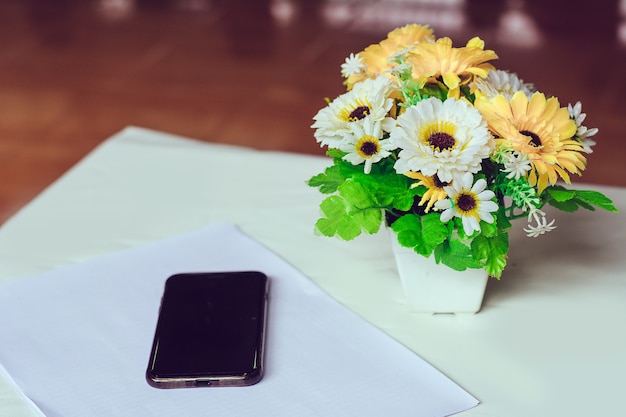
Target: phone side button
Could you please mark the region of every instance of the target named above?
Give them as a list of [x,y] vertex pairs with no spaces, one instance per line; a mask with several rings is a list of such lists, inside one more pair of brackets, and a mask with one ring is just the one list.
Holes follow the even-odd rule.
[[196,386],[199,387],[207,387],[212,385],[212,384],[211,380],[196,380],[195,383]]

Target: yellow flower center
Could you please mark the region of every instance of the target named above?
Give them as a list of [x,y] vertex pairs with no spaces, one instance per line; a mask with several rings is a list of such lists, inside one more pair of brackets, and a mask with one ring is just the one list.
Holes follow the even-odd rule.
[[368,116],[371,112],[371,105],[366,101],[365,101],[359,99],[350,106],[342,109],[339,114],[339,118],[347,122],[352,122],[360,120]]
[[456,144],[456,141],[454,136],[456,131],[456,125],[448,121],[433,121],[423,126],[420,131],[419,135],[422,142],[430,146],[433,150],[438,151],[449,150],[453,149]]
[[356,145],[356,150],[359,156],[365,159],[368,159],[379,153],[380,149],[380,144],[377,138],[370,135],[363,135],[358,141]]

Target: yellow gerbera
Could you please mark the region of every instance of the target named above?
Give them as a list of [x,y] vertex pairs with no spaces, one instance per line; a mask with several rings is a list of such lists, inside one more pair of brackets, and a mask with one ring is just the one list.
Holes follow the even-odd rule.
[[528,175],[529,183],[533,186],[537,185],[540,194],[547,186],[555,184],[559,177],[567,183],[571,183],[568,172],[580,175],[581,171],[585,169],[586,161],[582,144],[572,138],[577,129],[575,121],[570,119],[568,109],[561,107],[556,97],[546,98],[543,93],[536,92],[529,98],[523,92],[517,91],[509,101],[501,94],[490,100],[477,99],[476,106],[486,120],[490,129],[499,137],[497,141],[506,143],[522,154],[528,156],[531,162],[531,169]]
[[411,186],[413,188],[419,186],[425,186],[427,190],[422,197],[419,203],[420,206],[427,202],[425,212],[428,213],[433,205],[438,201],[447,198],[447,194],[443,187],[450,185],[450,183],[441,181],[436,175],[430,176],[426,176],[421,173],[409,171],[405,175],[413,179],[421,180]]
[[366,68],[365,72],[351,76],[346,80],[346,84],[349,88],[354,84],[366,78],[374,78],[393,67],[389,62],[390,57],[406,48],[425,40],[434,40],[433,30],[429,27],[425,25],[410,24],[405,26],[398,28],[389,33],[386,39],[377,44],[370,45],[358,54]]
[[465,47],[453,48],[451,38],[439,38],[435,43],[424,42],[417,44],[410,52],[407,60],[412,66],[412,75],[422,86],[428,83],[442,83],[449,89],[448,97],[460,98],[460,87],[472,83],[475,77],[486,78],[489,70],[494,68],[488,61],[499,58],[493,50],[484,50],[484,43],[478,36],[469,40]]

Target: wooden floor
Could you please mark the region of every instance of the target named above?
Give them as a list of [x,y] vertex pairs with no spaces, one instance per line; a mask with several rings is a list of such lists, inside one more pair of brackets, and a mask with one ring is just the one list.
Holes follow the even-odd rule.
[[339,67],[346,56],[384,38],[389,29],[412,22],[432,25],[438,37],[450,36],[459,47],[476,34],[501,56],[496,66],[514,71],[541,90],[558,96],[563,104],[582,100],[588,126],[599,127],[598,142],[581,182],[626,186],[626,1],[434,0],[327,0],[0,0],[0,225],[104,139],[128,125],[142,126],[204,140],[313,154],[323,154],[311,135],[311,118],[324,104],[323,99],[343,93]]

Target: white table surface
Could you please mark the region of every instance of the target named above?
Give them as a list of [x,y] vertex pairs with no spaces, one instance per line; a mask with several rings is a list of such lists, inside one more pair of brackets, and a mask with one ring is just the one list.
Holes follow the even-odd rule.
[[[332,295],[442,371],[482,402],[461,416],[592,416],[625,414],[623,397],[626,387],[626,336],[623,329],[626,322],[626,188],[580,186],[600,190],[613,199],[622,213],[580,211],[572,214],[550,211],[557,219],[558,230],[537,239],[526,238],[519,224],[511,234],[510,261],[501,281],[490,280],[482,310],[479,314],[431,315],[411,313],[405,305],[387,234],[360,237],[349,243],[312,234],[322,195],[304,183],[331,163],[326,158],[209,144],[131,126],[107,140],[0,228],[0,281],[14,279],[82,261],[219,222],[231,222],[290,262]],[[34,416],[20,396],[0,376],[0,416]]]

